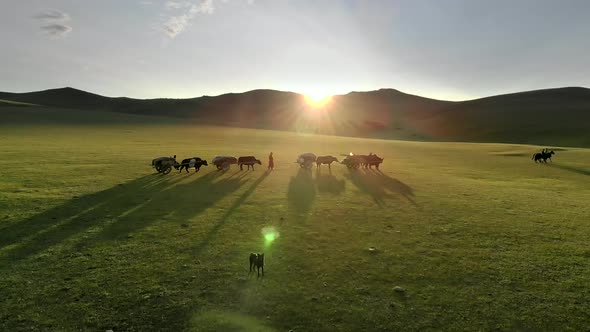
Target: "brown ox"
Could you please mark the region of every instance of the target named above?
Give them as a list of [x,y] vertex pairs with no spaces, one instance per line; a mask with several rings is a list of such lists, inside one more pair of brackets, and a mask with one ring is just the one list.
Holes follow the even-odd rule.
[[243,170],[243,165],[246,165],[248,170],[250,169],[250,166],[254,171],[254,165],[257,164],[261,165],[261,161],[257,159],[253,156],[241,156],[243,157],[239,157],[237,162],[240,167],[240,170]]
[[315,161],[318,169],[323,164],[329,165],[328,166],[331,170],[331,164],[334,162],[339,162],[337,158],[332,156],[318,156]]

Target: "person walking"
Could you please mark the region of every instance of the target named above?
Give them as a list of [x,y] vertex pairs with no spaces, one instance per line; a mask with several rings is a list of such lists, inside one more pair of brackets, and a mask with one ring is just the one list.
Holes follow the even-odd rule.
[[273,170],[274,168],[274,163],[273,152],[270,152],[268,159],[268,168],[269,170]]

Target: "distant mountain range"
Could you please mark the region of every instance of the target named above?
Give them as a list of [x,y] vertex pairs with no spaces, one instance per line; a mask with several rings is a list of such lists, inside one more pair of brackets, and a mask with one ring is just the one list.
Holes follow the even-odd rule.
[[306,132],[335,135],[393,139],[483,142],[501,142],[590,147],[590,88],[568,87],[515,93],[459,102],[441,101],[408,94],[392,89],[385,89],[334,96],[324,109],[316,109],[306,103],[304,96],[295,93],[270,90],[257,90],[241,93],[231,93],[213,97],[207,96],[188,99],[151,99],[111,98],[71,88],[64,88],[26,93],[14,93],[0,92],[0,111],[26,106],[39,108],[39,113],[57,109],[122,113],[183,119],[183,122]]

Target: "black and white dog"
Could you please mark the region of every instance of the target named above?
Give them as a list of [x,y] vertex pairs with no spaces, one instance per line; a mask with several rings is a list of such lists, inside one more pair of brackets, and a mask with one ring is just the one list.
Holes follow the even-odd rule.
[[255,253],[251,253],[249,257],[250,268],[250,272],[252,272],[253,268],[257,270],[258,274],[259,277],[260,275],[260,270],[262,270],[262,276],[264,276],[264,253],[259,254]]

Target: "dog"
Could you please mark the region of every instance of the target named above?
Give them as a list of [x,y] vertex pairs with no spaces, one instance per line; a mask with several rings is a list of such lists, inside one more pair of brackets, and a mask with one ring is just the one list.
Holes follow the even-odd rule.
[[262,268],[262,276],[264,276],[264,253],[259,254],[255,253],[251,253],[249,257],[250,268],[250,272],[252,272],[253,268],[257,270],[258,274],[259,277],[260,275],[260,271]]

